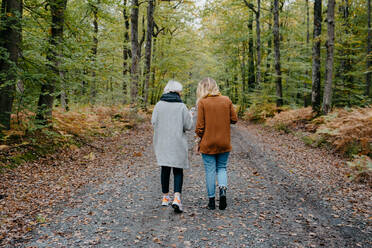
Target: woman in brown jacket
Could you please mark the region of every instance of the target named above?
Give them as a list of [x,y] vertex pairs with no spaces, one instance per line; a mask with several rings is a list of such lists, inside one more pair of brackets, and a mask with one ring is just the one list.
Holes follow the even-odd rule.
[[197,90],[197,97],[198,113],[195,133],[201,138],[199,146],[199,150],[202,154],[203,161],[206,173],[206,183],[209,200],[208,209],[215,209],[215,179],[217,174],[220,197],[219,209],[224,210],[227,205],[226,200],[227,178],[227,170],[226,170],[229,154],[232,149],[230,139],[230,124],[235,124],[237,121],[237,116],[230,99],[226,96],[222,96],[216,83],[212,78],[206,78],[199,83]]

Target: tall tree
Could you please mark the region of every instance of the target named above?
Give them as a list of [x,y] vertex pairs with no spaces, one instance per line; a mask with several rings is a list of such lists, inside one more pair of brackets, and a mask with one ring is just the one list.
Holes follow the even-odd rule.
[[371,94],[371,74],[370,69],[371,71],[372,57],[371,59],[372,53],[371,55],[372,49],[371,42],[372,38],[371,21],[371,5],[370,0],[367,1],[368,7],[367,6],[368,16],[368,27],[367,46],[367,71],[368,71],[366,75],[366,89],[365,94],[366,96],[370,96]]
[[326,81],[324,90],[322,110],[324,114],[329,114],[327,113],[331,110],[332,102],[332,89],[333,75],[334,53],[335,25],[334,21],[335,9],[335,0],[328,0],[327,17],[327,21],[328,39],[326,45],[327,49],[326,72]]
[[152,49],[152,43],[154,28],[154,16],[153,18],[154,12],[154,0],[148,0],[147,17],[147,35],[146,40],[145,61],[145,69],[144,74],[145,78],[144,89],[144,103],[146,108],[148,101],[149,90],[149,86],[151,67],[151,63],[152,53],[151,55]]
[[131,19],[131,52],[132,56],[131,75],[131,105],[135,104],[138,99],[137,98],[138,91],[139,77],[139,60],[140,62],[139,53],[138,31],[139,6],[139,1],[137,0],[132,0]]
[[242,58],[240,64],[241,62],[241,71],[242,83],[242,87],[243,93],[245,93],[247,89],[246,80],[246,41],[243,41],[242,44],[242,49],[240,54],[240,49],[239,52],[239,59],[240,57]]
[[[270,82],[271,80],[270,72],[271,68],[271,62],[272,44],[272,37],[270,34],[269,37],[267,39],[267,52],[266,67],[265,78],[265,82]],[[272,31],[272,24],[273,16],[272,18],[273,8],[273,4],[271,0],[270,5],[270,11],[268,15],[268,30]]]
[[16,66],[18,62],[18,57],[21,51],[20,45],[21,41],[21,27],[22,7],[23,5],[21,0],[2,0],[0,14],[0,130],[10,128],[10,119],[11,115],[17,77],[17,73]]
[[93,15],[93,26],[94,30],[93,35],[92,59],[93,68],[92,75],[92,83],[91,94],[91,98],[90,98],[92,103],[95,103],[97,93],[96,76],[96,63],[97,59],[98,43],[98,28],[99,30],[98,23],[98,9],[100,2],[100,0],[95,0],[91,3],[90,3]]
[[[305,1],[306,13],[306,46],[307,50],[309,48],[310,40],[310,21],[309,0],[307,0]],[[309,104],[309,97],[306,91],[307,87],[307,84],[305,80],[304,85],[304,91],[305,89],[304,96],[304,107],[307,107]],[[307,77],[309,75],[309,71],[307,68],[306,73]]]
[[244,2],[248,8],[252,10],[253,11],[255,15],[256,25],[256,53],[257,57],[256,72],[256,84],[259,85],[260,85],[261,77],[261,33],[260,22],[261,4],[261,0],[257,0],[257,10],[253,5],[253,4],[247,2],[247,0],[244,0]]
[[131,56],[130,45],[129,30],[130,28],[129,17],[127,12],[128,6],[127,0],[124,0],[124,4],[122,12],[123,13],[124,23],[124,34],[123,55],[123,97],[124,101],[123,102],[124,104],[127,103],[128,86],[129,86],[128,83],[127,78],[130,71],[130,65],[129,60]]
[[321,52],[320,48],[321,44],[321,33],[322,11],[322,0],[315,0],[314,5],[314,20],[313,43],[313,51],[312,86],[312,105],[313,111],[318,112],[320,111],[321,95],[320,89],[321,87],[321,73],[320,69],[321,63],[320,61],[321,57]]
[[251,13],[249,14],[248,25],[248,36],[249,34],[248,41],[248,85],[250,90],[252,90],[255,86],[255,74],[254,69],[255,71],[254,60],[254,56],[253,33],[253,13]]
[[343,29],[344,33],[340,42],[341,47],[340,51],[341,63],[339,63],[338,74],[341,80],[342,88],[341,94],[344,95],[343,100],[344,104],[351,106],[352,104],[352,93],[351,89],[355,87],[354,84],[354,77],[352,73],[353,61],[353,55],[354,51],[351,43],[350,34],[352,33],[352,29],[350,18],[350,7],[349,0],[341,0],[339,6],[339,11],[342,17],[343,21]]
[[49,46],[47,55],[47,59],[49,62],[49,67],[53,75],[48,77],[44,83],[41,88],[41,93],[39,97],[38,104],[38,111],[37,118],[45,123],[45,122],[50,120],[52,116],[52,111],[54,100],[55,87],[59,81],[61,59],[62,55],[63,33],[64,29],[65,13],[67,2],[67,0],[49,0],[48,2],[50,9],[52,18],[51,23],[49,41]]
[[[155,22],[154,23],[154,31],[155,29],[157,30],[153,32],[153,46],[152,57],[152,61],[155,61],[157,53],[157,45],[158,37],[162,31],[166,30],[165,29],[164,27],[160,28],[157,26]],[[155,85],[156,77],[156,70],[155,66],[153,66],[151,72],[150,88],[151,90],[151,104],[155,104],[157,100],[156,97],[156,91],[153,89]]]
[[283,104],[282,82],[281,68],[280,53],[280,43],[279,22],[279,0],[274,0],[273,12],[274,16],[274,28],[273,32],[274,36],[274,44],[275,60],[276,80],[276,96],[277,98],[276,103],[278,107],[282,106]]
[[145,42],[146,36],[146,31],[145,18],[145,14],[143,14],[142,19],[142,34],[141,38],[139,42],[138,56],[139,60],[139,65],[138,69],[139,81],[140,87],[138,92],[137,95],[139,98],[139,102],[143,103],[144,98],[144,86],[142,68],[140,62],[142,58],[142,49]]

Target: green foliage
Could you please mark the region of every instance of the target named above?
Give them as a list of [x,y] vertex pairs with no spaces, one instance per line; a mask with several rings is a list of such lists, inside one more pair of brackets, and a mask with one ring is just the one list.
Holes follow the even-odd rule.
[[307,145],[316,148],[314,147],[319,147],[328,143],[325,137],[320,135],[315,134],[311,134],[309,135],[305,135],[301,138],[303,142]]
[[[241,0],[219,0],[208,2],[208,6],[203,13],[203,32],[210,43],[210,53],[219,61],[218,71],[211,71],[211,76],[216,78],[224,87],[224,93],[229,95],[234,100],[248,106],[254,103],[263,104],[267,102],[274,103],[276,99],[275,92],[273,57],[273,42],[271,6],[271,1],[262,1],[261,25],[262,83],[253,90],[244,89],[242,85],[250,75],[248,71],[248,52],[243,53],[243,48],[247,49],[247,44],[249,37],[249,31],[247,25],[251,17],[252,13]],[[341,12],[341,7],[336,13],[335,75],[334,82],[334,93],[333,102],[334,106],[366,106],[371,103],[372,99],[363,95],[365,88],[367,26],[367,10],[364,1],[349,1],[349,18],[345,19]],[[307,43],[307,26],[305,1],[296,0],[286,3],[280,11],[280,29],[281,39],[280,46],[284,104],[294,108],[305,105],[305,97],[308,105],[311,96],[312,70],[312,55],[313,3],[309,1],[310,18],[309,23],[309,43]],[[325,43],[327,36],[326,25],[323,25],[321,62],[325,61],[326,54]],[[322,63],[322,87],[325,79],[325,68]],[[253,60],[257,61],[255,49]],[[254,42],[257,34],[254,32]],[[255,1],[250,2],[255,6]]]
[[348,162],[347,161],[348,166],[352,169],[352,173],[349,176],[351,179],[356,181],[368,183],[372,186],[372,161],[369,157],[364,155],[360,156],[358,155],[354,155],[354,159],[352,161]]
[[[145,91],[149,90],[149,103],[154,104],[160,98],[164,86],[169,79],[176,79],[184,84],[183,101],[191,107],[195,104],[195,93],[198,81],[208,76],[216,79],[223,94],[228,95],[239,108],[240,116],[248,109],[247,118],[258,121],[274,116],[278,110],[273,107],[276,101],[272,23],[271,1],[266,0],[262,1],[261,18],[261,84],[248,85],[248,81],[256,78],[257,62],[256,45],[255,14],[240,0],[209,0],[204,8],[198,8],[195,1],[185,1],[179,4],[165,1],[157,1],[154,16],[156,23],[151,71],[150,86],[145,90],[144,79],[144,58],[145,44],[141,44],[141,52],[138,103],[142,107]],[[131,83],[130,74],[123,75],[123,63],[130,64],[131,60],[123,61],[123,47],[130,47],[130,41],[125,41],[124,34],[125,27],[122,10],[126,7],[127,15],[131,10],[130,1],[124,7],[122,2],[117,0],[86,1],[80,0],[69,0],[66,8],[62,52],[59,64],[60,73],[56,76],[47,57],[50,52],[59,50],[50,45],[51,23],[50,5],[40,0],[25,0],[22,22],[22,55],[17,69],[18,81],[11,84],[17,84],[13,112],[16,116],[25,111],[36,112],[41,87],[52,79],[56,82],[54,95],[57,99],[55,105],[63,105],[63,96],[67,95],[68,104],[115,105],[129,100],[130,91],[124,92],[124,88],[130,89]],[[333,101],[335,106],[367,106],[372,100],[362,95],[365,86],[366,60],[367,16],[364,0],[349,1],[349,18],[345,19],[340,11],[336,11],[335,80]],[[302,106],[310,99],[311,91],[312,49],[312,19],[313,3],[309,1],[310,18],[309,27],[310,39],[307,43],[307,26],[305,1],[296,0],[287,2],[280,11],[281,57],[284,104],[292,109]],[[139,7],[139,39],[141,40],[146,31],[147,4],[145,0]],[[93,5],[98,9],[98,50],[95,58],[93,51],[95,34],[93,27]],[[326,29],[324,24],[322,35],[322,62],[325,58]],[[248,50],[253,39],[252,58]],[[26,124],[38,130],[39,124]],[[27,121],[35,122],[34,116]],[[325,72],[322,65],[322,79]],[[252,23],[252,31],[249,27],[248,23]],[[7,56],[2,52],[0,56]]]
[[274,128],[278,131],[283,131],[285,133],[291,133],[291,129],[284,123],[279,123],[275,125]]

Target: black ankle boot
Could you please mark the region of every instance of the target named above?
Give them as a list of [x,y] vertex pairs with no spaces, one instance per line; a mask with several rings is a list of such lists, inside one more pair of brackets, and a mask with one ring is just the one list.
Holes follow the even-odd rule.
[[207,206],[207,209],[212,210],[216,209],[215,208],[215,197],[211,197],[210,199],[209,197],[209,202]]
[[220,198],[219,209],[222,210],[226,209],[227,205],[226,198],[226,187],[220,187],[220,196],[219,194]]

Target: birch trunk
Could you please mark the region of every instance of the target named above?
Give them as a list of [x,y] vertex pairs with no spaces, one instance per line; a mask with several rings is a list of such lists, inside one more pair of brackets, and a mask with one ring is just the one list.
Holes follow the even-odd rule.
[[129,60],[131,56],[130,51],[130,45],[129,30],[130,26],[129,21],[129,17],[127,11],[127,0],[124,0],[123,12],[124,26],[124,34],[123,55],[123,103],[126,104],[127,102],[129,82],[127,77],[130,72],[130,65]]
[[130,91],[131,99],[131,103],[133,106],[136,102],[138,93],[138,87],[139,77],[138,73],[139,61],[139,51],[138,32],[138,28],[139,6],[139,1],[137,0],[132,0],[131,21],[131,51],[132,56],[131,75],[131,93]]
[[328,34],[328,38],[326,46],[327,48],[326,72],[326,81],[324,90],[323,103],[322,110],[324,114],[328,114],[330,112],[332,105],[332,88],[333,76],[334,54],[334,50],[335,28],[334,18],[335,8],[335,0],[328,0],[327,20]]

